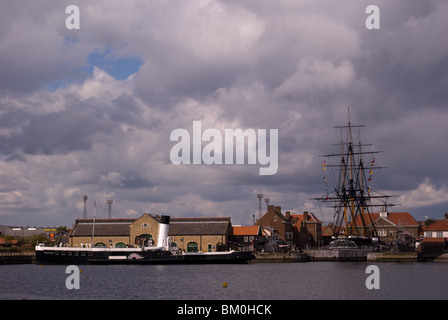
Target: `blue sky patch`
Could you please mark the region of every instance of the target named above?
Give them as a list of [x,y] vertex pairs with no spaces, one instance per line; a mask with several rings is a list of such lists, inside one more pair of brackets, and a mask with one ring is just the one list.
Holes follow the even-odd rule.
[[88,62],[89,66],[87,68],[90,74],[93,72],[93,67],[96,66],[105,71],[111,75],[118,80],[123,80],[127,78],[138,71],[143,62],[137,57],[116,58],[111,53],[110,49],[107,49],[103,52],[98,52],[90,53],[88,57]]

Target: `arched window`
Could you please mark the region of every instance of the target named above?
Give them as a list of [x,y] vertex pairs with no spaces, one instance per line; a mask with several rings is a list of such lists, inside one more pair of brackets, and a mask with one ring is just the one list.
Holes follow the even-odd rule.
[[119,242],[115,244],[115,247],[118,248],[126,248],[126,244],[122,242]]
[[198,243],[194,242],[189,242],[187,245],[187,252],[198,252]]
[[153,236],[150,234],[141,234],[135,238],[135,244],[137,245],[152,246],[154,242],[153,240]]
[[143,223],[141,227],[144,228],[148,228],[151,226],[149,224],[145,222],[146,223]]
[[106,244],[102,242],[98,242],[94,244],[94,247],[106,247]]

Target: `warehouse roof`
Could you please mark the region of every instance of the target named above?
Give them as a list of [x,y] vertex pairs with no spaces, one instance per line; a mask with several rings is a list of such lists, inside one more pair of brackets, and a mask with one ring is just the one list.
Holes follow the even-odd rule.
[[95,224],[93,227],[93,219],[77,219],[76,224],[71,234],[72,238],[74,236],[82,237],[83,236],[91,236],[94,229],[94,236],[129,236],[130,232],[130,226],[136,219],[127,219],[124,218],[120,219],[95,219]]
[[229,232],[231,224],[230,217],[217,217],[213,218],[172,218],[170,221],[169,231],[169,235],[173,236],[180,235],[217,235],[226,234]]
[[[169,225],[169,235],[173,236],[178,235],[218,235],[227,234],[229,231],[231,226],[230,217],[220,217],[210,218],[206,217],[204,218],[171,218]],[[95,227],[93,224],[93,219],[77,219],[75,226],[72,231],[70,237],[82,237],[91,236],[94,227],[94,236],[130,236],[130,225],[138,219],[134,218],[119,218],[117,219],[95,219]],[[158,216],[150,215],[159,222],[161,218]]]

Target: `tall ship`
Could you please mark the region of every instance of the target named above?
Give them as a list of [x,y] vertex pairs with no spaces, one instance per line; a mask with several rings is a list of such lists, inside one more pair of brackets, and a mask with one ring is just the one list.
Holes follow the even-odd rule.
[[[326,191],[324,195],[314,199],[326,204],[334,210],[333,239],[328,248],[332,249],[381,246],[382,242],[377,231],[371,214],[373,207],[380,207],[382,211],[388,206],[393,206],[388,200],[393,196],[385,195],[373,189],[372,184],[374,172],[382,167],[376,166],[376,156],[380,151],[369,151],[368,149],[371,145],[361,143],[360,130],[364,125],[353,125],[350,120],[350,113],[348,109],[348,125],[334,127],[339,135],[336,145],[336,153],[322,155],[325,159],[321,164]],[[333,189],[329,188],[328,180],[329,176],[335,184]]]
[[46,246],[39,244],[35,247],[36,255],[36,264],[126,264],[207,264],[246,263],[254,258],[254,253],[249,251],[242,252],[238,251],[195,252],[183,252],[176,247],[172,247],[169,235],[168,237],[170,217],[161,215],[160,219],[157,244],[154,246],[146,242],[139,247],[94,247],[93,242],[79,247],[53,246]]

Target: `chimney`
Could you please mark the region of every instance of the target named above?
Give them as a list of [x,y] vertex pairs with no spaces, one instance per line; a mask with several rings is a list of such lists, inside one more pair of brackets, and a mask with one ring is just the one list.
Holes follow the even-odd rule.
[[448,213],[445,213],[444,216],[445,220],[448,220]]
[[308,211],[304,211],[303,215],[303,219],[305,222],[308,221],[309,217],[308,215]]
[[268,205],[268,213],[273,213],[274,209],[274,205]]
[[286,219],[288,220],[292,217],[290,215],[290,211],[286,211]]
[[281,213],[281,206],[276,206],[275,208],[275,212],[276,211],[280,213]]

